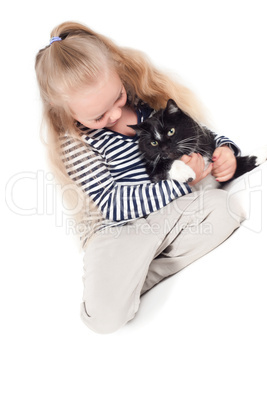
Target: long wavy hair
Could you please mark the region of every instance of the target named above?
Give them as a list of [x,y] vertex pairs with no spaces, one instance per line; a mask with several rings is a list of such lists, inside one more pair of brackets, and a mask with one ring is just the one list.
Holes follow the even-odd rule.
[[[181,109],[192,117],[196,122],[204,122],[203,107],[193,93],[182,84],[173,80],[166,74],[155,68],[149,60],[142,52],[132,49],[117,46],[113,41],[81,24],[73,22],[66,22],[55,27],[51,33],[51,37],[57,36],[62,39],[40,50],[36,57],[35,68],[43,106],[43,121],[46,127],[46,142],[48,150],[48,156],[54,172],[59,181],[63,184],[69,183],[69,179],[62,162],[62,157],[59,144],[59,138],[67,133],[76,138],[80,138],[76,122],[72,116],[68,107],[68,97],[72,90],[76,90],[97,81],[100,75],[108,68],[115,70],[119,76],[127,92],[129,99],[139,98],[157,110],[165,106],[169,98],[174,99]],[[77,193],[80,198],[84,196],[77,187]]]

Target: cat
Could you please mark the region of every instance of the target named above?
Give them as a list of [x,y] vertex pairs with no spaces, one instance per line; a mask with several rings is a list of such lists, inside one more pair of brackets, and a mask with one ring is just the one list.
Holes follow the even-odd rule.
[[[212,161],[212,156],[216,147],[215,134],[207,128],[198,124],[190,117],[179,108],[174,100],[169,99],[165,109],[161,109],[153,114],[150,118],[139,124],[128,126],[134,129],[139,136],[139,149],[145,160],[147,172],[152,182],[157,182],[161,180],[172,179],[181,182],[190,182],[195,180],[196,176],[194,171],[186,164],[179,160],[184,154],[198,153],[202,155],[207,165]],[[217,182],[213,176],[209,175],[199,183],[206,181],[210,186],[210,182],[214,188],[222,186],[232,180],[250,171],[262,163],[267,159],[267,145],[258,152],[250,156],[236,156],[237,166],[234,176],[226,182],[221,183]]]

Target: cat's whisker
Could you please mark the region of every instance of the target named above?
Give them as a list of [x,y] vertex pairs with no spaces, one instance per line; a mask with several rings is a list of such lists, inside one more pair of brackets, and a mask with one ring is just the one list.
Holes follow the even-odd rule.
[[191,139],[191,141],[197,139],[198,137],[196,134],[195,136],[191,136],[179,141],[179,143],[189,142]]
[[185,146],[194,147],[196,144],[196,142],[192,141],[188,141],[190,142],[178,143],[177,146],[182,146],[180,147]]
[[141,153],[140,152],[140,157],[145,159],[145,152]]
[[[181,152],[190,154],[194,152],[194,147],[191,145],[181,145],[181,147],[178,143],[177,149]],[[209,152],[204,148],[198,146],[197,148],[197,152],[202,154],[204,157],[204,155],[209,156]]]
[[158,154],[156,158],[153,162],[153,167],[152,174],[156,168],[157,165],[160,160],[160,155]]
[[190,151],[188,152],[190,153],[194,152],[194,148],[191,146],[178,146],[177,149],[183,152],[185,151],[186,152]]
[[160,159],[160,155],[158,154],[154,162],[155,167],[156,166]]

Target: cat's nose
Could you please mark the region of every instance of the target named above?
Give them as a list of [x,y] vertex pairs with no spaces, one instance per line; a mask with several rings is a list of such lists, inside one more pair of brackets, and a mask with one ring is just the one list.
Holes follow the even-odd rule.
[[166,145],[161,145],[161,157],[165,159],[168,157],[169,152],[168,151],[168,147],[167,149]]
[[168,153],[162,153],[161,158],[164,159],[168,159],[169,157]]
[[161,153],[161,158],[164,159],[168,159],[172,160],[177,158],[176,157],[174,153],[173,152],[169,152],[171,151],[169,150],[166,151]]

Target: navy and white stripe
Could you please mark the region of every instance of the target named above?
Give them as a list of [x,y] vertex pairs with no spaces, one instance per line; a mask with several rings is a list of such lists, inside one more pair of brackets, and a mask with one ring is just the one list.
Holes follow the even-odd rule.
[[63,160],[68,174],[92,199],[102,212],[103,216],[108,220],[117,222],[126,221],[144,216],[163,207],[176,198],[191,192],[190,187],[185,183],[180,183],[170,180],[166,180],[155,184],[151,182],[146,172],[144,161],[138,150],[138,137],[127,137],[110,131],[100,130],[92,137],[85,135],[83,138],[84,142],[66,136],[62,137],[62,148],[64,152],[64,156]]
[[[61,137],[61,145],[65,167],[70,178],[91,198],[101,211],[105,221],[97,228],[113,225],[123,224],[131,220],[143,217],[165,206],[173,200],[191,192],[190,186],[186,183],[179,183],[173,180],[166,180],[155,183],[151,182],[146,172],[144,160],[138,149],[138,136],[130,137],[105,129],[97,130],[91,130],[82,126],[80,140],[67,135]],[[152,109],[138,109],[138,122],[142,121],[150,115]],[[224,137],[216,138],[218,145],[233,143]]]
[[235,156],[239,156],[241,153],[240,149],[239,149],[235,143],[228,138],[224,136],[222,136],[216,135],[215,139],[216,143],[216,148],[221,146],[226,145],[230,147],[233,152],[234,152]]

